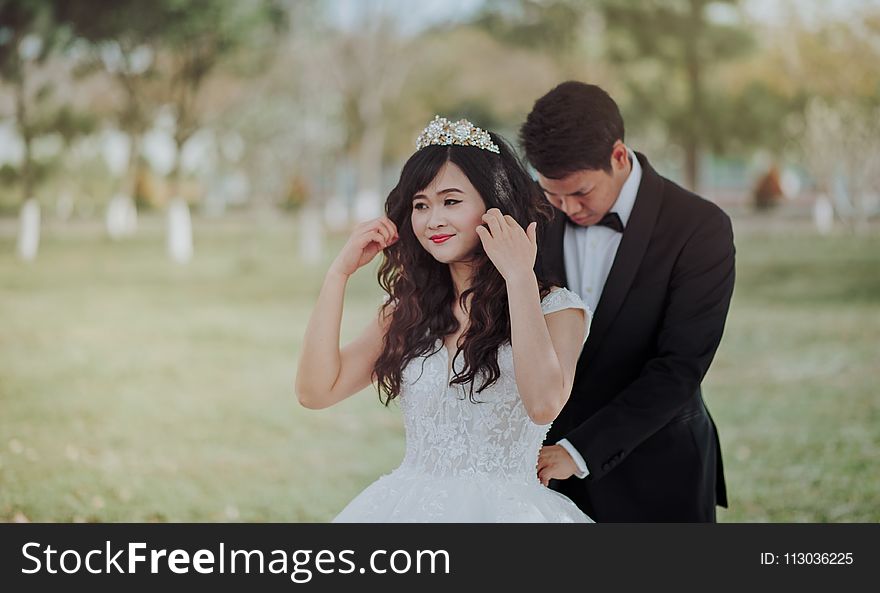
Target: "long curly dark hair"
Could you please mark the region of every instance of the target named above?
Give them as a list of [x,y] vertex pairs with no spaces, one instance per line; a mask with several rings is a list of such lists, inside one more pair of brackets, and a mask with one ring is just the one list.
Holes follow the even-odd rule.
[[[468,146],[427,146],[414,153],[404,165],[398,184],[389,194],[385,207],[386,214],[398,227],[399,241],[384,250],[384,259],[378,271],[379,283],[389,296],[380,313],[391,316],[382,351],[374,366],[373,376],[385,405],[400,395],[403,370],[414,358],[434,354],[444,347],[443,338],[457,331],[460,325],[454,315],[454,288],[448,266],[438,261],[422,247],[412,229],[411,218],[413,196],[427,187],[448,161],[457,165],[467,177],[483,199],[487,209],[496,208],[512,217],[525,229],[530,222],[537,221],[539,230],[551,216],[552,209],[509,145],[497,134],[489,133],[501,153]],[[468,307],[469,325],[461,339],[461,344],[453,359],[453,370],[457,358],[463,355],[464,367],[451,378],[450,385],[469,385],[469,400],[474,401],[474,385],[478,376],[481,382],[476,394],[496,382],[500,375],[497,353],[500,346],[510,341],[510,321],[505,280],[479,246],[474,256],[471,286],[460,295],[459,302],[463,310]],[[542,298],[550,290],[550,284],[539,276],[538,283]]]

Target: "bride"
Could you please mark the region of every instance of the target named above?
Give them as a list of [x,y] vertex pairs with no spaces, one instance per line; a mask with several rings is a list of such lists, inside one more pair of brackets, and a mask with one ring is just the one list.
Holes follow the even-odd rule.
[[[404,415],[407,451],[400,466],[365,489],[334,520],[338,522],[592,522],[570,499],[545,487],[536,462],[544,437],[569,396],[578,358],[589,328],[591,315],[578,296],[535,275],[538,217],[547,217],[545,201],[513,152],[498,135],[479,129],[464,119],[453,123],[437,116],[418,137],[417,150],[404,165],[399,182],[386,199],[386,216],[358,225],[328,271],[305,334],[296,380],[297,399],[307,408],[326,408],[375,383],[385,404],[397,398]],[[357,270],[383,251],[378,281],[389,296],[374,320],[356,339],[340,349],[340,330],[346,281]]]

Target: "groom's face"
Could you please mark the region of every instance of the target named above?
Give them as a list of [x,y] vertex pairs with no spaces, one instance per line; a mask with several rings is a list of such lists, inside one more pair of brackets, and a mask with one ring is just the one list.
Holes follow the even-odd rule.
[[631,170],[626,149],[622,142],[617,142],[611,154],[611,173],[604,170],[579,170],[559,179],[547,178],[538,172],[538,181],[548,201],[556,208],[564,212],[573,223],[582,226],[589,226],[598,223],[614,204],[623,185]]

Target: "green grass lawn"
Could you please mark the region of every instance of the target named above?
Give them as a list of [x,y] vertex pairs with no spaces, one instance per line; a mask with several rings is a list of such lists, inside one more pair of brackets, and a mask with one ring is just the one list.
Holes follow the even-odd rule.
[[[117,243],[104,238],[98,228],[46,226],[38,260],[28,265],[15,260],[10,232],[0,237],[0,521],[327,521],[370,481],[397,466],[403,454],[403,430],[398,408],[381,406],[374,391],[366,391],[331,409],[311,412],[298,406],[292,388],[301,337],[325,268],[342,240],[334,239],[323,264],[310,270],[296,258],[296,234],[293,222],[196,221],[196,258],[184,268],[166,260],[160,220],[147,220],[136,239]],[[738,281],[725,339],[705,383],[706,398],[721,433],[732,508],[719,514],[722,521],[880,521],[880,398],[876,384],[880,352],[880,236],[819,238],[807,231],[762,232],[737,223]],[[381,296],[372,270],[360,272],[351,283],[343,335],[351,338],[373,314]]]

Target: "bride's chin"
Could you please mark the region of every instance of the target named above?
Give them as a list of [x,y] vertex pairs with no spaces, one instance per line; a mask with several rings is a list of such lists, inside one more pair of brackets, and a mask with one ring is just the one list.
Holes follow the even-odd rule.
[[477,259],[477,254],[472,254],[463,257],[453,258],[449,258],[442,263],[472,266],[476,263]]
[[457,258],[455,254],[450,254],[435,250],[429,248],[425,250],[437,261],[437,262],[447,264],[453,263]]
[[426,250],[437,262],[449,265],[454,264],[473,264],[478,259],[479,254],[476,250],[468,254],[451,254],[439,253],[426,247]]

